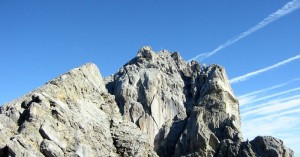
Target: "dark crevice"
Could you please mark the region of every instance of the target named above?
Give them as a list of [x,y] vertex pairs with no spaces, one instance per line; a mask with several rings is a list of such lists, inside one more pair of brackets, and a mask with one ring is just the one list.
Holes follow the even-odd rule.
[[122,116],[123,115],[124,115],[125,110],[124,107],[124,102],[123,98],[119,98],[116,96],[115,95],[115,100],[119,109],[119,110]]
[[186,109],[186,113],[189,118],[190,112],[192,109],[194,105],[195,101],[193,97],[192,88],[191,90],[192,86],[191,81],[191,77],[187,76],[181,71],[180,70],[180,75],[184,83],[184,87],[183,88],[184,94],[186,97],[186,101],[184,102],[184,106]]
[[163,137],[166,131],[164,127],[161,128],[155,138],[155,147],[157,154],[161,157],[168,157],[173,155],[174,154],[176,145],[182,134],[187,124],[188,118],[183,119],[185,120],[179,120],[173,121],[172,125],[170,128],[170,130],[166,138]]
[[39,131],[40,135],[44,138],[42,139],[52,140],[50,138],[43,129],[40,128]]
[[109,94],[113,95],[114,97],[115,102],[116,102],[118,107],[121,114],[122,115],[124,115],[124,104],[125,100],[122,99],[125,99],[120,96],[121,95],[116,94],[115,88],[117,88],[116,86],[118,82],[114,79],[114,81],[106,83],[106,89],[108,90]]
[[22,124],[27,120],[29,120],[30,116],[30,106],[34,103],[41,103],[42,100],[41,99],[39,96],[34,94],[34,96],[33,94],[30,101],[26,100],[21,103],[21,107],[25,109],[21,114],[17,122],[18,126],[19,126],[18,130],[19,132],[21,131],[23,127]]
[[138,96],[137,101],[142,104],[143,108],[146,114],[147,113],[149,114],[147,115],[152,115],[151,112],[151,108],[148,106],[146,100],[145,102],[146,98],[146,90],[144,85],[140,79],[137,84],[138,88],[138,94],[139,92]]
[[25,121],[29,119],[30,115],[30,111],[27,109],[23,111],[23,112],[20,116],[17,122],[19,127],[18,130],[18,132],[22,132],[20,131],[25,127],[23,125]]
[[111,82],[109,82],[105,84],[105,86],[109,94],[110,93],[112,95],[114,95],[114,88],[115,82],[113,81]]
[[20,142],[19,138],[17,141],[19,144],[21,146],[25,149],[27,149],[25,145],[21,142]]
[[0,149],[0,156],[3,157],[8,157],[9,155],[8,147],[6,146]]

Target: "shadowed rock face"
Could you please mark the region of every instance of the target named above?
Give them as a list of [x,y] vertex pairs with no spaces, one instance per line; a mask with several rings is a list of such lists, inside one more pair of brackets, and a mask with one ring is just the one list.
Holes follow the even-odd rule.
[[45,156],[49,157],[68,156],[160,156],[164,157],[175,156],[232,157],[236,156],[247,157],[261,156],[266,157],[293,157],[293,151],[284,146],[282,141],[271,137],[258,137],[249,142],[242,139],[239,109],[239,104],[231,88],[224,68],[218,65],[202,66],[193,61],[189,63],[185,62],[177,52],[172,53],[165,50],[158,53],[152,51],[150,47],[143,47],[133,59],[126,64],[115,74],[103,79],[97,67],[90,63],[74,69],[47,83],[43,86],[12,102],[6,104],[0,108],[0,156]]

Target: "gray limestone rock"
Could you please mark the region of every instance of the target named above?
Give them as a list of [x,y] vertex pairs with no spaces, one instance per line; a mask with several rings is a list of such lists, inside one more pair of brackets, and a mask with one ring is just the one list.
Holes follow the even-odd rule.
[[282,141],[273,137],[267,136],[258,136],[253,140],[249,142],[250,141],[242,142],[234,142],[230,140],[224,140],[221,142],[221,146],[219,151],[217,155],[217,157],[234,157],[238,156],[243,157],[292,157],[294,156],[294,152],[285,146],[284,146]]
[[[117,102],[124,120],[130,122],[134,123],[145,133],[150,137],[150,142],[154,144],[154,150],[161,156],[215,156],[220,153],[222,147],[230,147],[230,153],[234,156],[238,156],[240,148],[239,146],[242,142],[241,125],[238,101],[232,90],[224,68],[218,65],[202,66],[194,61],[190,63],[185,62],[177,52],[174,53],[163,50],[158,53],[152,51],[151,47],[146,46],[139,51],[136,57],[123,66],[116,74],[105,79],[107,88],[111,94],[115,95]],[[229,141],[230,145],[225,142]]]
[[283,141],[280,140],[273,137],[267,136],[259,136],[250,142],[250,143],[252,146],[254,153],[255,151],[257,156],[278,157],[289,157],[293,156],[293,151],[283,145]]
[[[74,69],[45,84],[45,85],[10,103],[1,106],[0,113],[1,120],[0,145],[0,155],[7,156],[78,156],[82,157],[99,156],[122,156],[118,152],[117,148],[114,144],[115,139],[114,135],[122,131],[128,134],[132,134],[132,130],[138,128],[134,125],[127,126],[126,130],[120,129],[112,131],[112,126],[111,121],[118,121],[122,127],[123,123],[122,118],[115,100],[114,96],[108,93],[101,75],[97,67],[90,63]],[[152,151],[153,147],[148,141],[148,137],[139,130],[137,130],[143,138],[144,145],[137,145],[135,149],[144,151],[153,156],[157,154]],[[136,141],[137,137],[129,135],[126,139],[132,143]],[[124,140],[119,143],[126,142]]]
[[158,53],[154,52],[151,47],[147,46],[139,50],[136,57],[123,66],[117,73],[103,79],[98,69],[94,64],[90,63],[74,69],[50,81],[43,86],[15,100],[0,107],[0,156],[38,156],[57,157],[62,156],[73,157],[107,156],[146,156],[151,157],[160,156],[164,157],[175,156],[230,157],[253,157],[257,156],[266,157],[293,157],[293,151],[283,145],[283,141],[270,137],[258,137],[251,141],[243,141],[241,131],[241,125],[238,101],[231,88],[224,68],[218,65],[203,66],[194,61],[188,63],[182,59],[179,53],[163,50]]
[[[168,125],[168,123],[172,124],[176,121],[183,121],[187,118],[185,104],[186,106],[185,83],[182,78],[185,72],[190,73],[187,63],[176,53],[171,54],[169,51],[163,51],[160,53],[153,52],[150,47],[144,47],[138,52],[137,56],[128,63],[116,73],[112,78],[107,79],[109,88],[111,94],[115,95],[118,104],[124,120],[137,124],[141,130],[149,136],[150,140],[155,146],[155,150],[159,151],[161,139],[166,142],[166,146],[170,144],[174,146],[181,133],[175,130],[171,130],[172,136],[177,138],[170,140],[172,141],[165,140],[170,132],[172,125]],[[182,127],[178,130],[183,130]]]
[[64,154],[60,147],[54,142],[46,139],[45,138],[41,144],[40,149],[41,147],[41,151],[45,156],[50,157],[57,157],[64,156]]

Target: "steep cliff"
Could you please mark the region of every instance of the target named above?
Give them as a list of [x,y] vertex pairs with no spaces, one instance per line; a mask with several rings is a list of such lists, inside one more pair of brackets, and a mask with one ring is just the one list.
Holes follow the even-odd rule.
[[231,88],[224,68],[218,65],[202,66],[194,61],[186,63],[177,52],[172,53],[165,50],[158,53],[152,51],[150,47],[143,47],[133,59],[126,64],[115,74],[103,79],[97,67],[90,63],[74,69],[47,83],[43,86],[14,101],[4,105],[0,109],[0,156],[45,156],[49,157],[66,156],[160,156],[164,157],[175,156],[231,157],[235,156],[248,157],[260,156],[271,157],[293,157],[293,151],[284,146],[282,141],[271,137],[258,137],[251,141],[242,142],[241,125],[238,101]]

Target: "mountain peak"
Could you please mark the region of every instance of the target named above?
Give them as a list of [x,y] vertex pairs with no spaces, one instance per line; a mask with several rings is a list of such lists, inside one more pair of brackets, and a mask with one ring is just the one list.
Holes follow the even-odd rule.
[[280,156],[289,157],[293,156],[293,151],[284,146],[282,141],[269,136],[263,137],[259,136],[250,142],[244,142],[242,138],[239,105],[227,77],[225,69],[219,65],[202,66],[196,60],[189,63],[183,60],[179,53],[165,50],[154,52],[150,46],[145,46],[139,50],[136,56],[119,70],[116,74],[103,79],[96,65],[89,63],[74,69],[50,81],[43,86],[12,102],[0,107],[0,156],[45,156],[49,157],[58,156],[160,156],[164,157],[171,156],[215,156],[219,157],[234,156],[244,156],[248,157],[261,156]]

